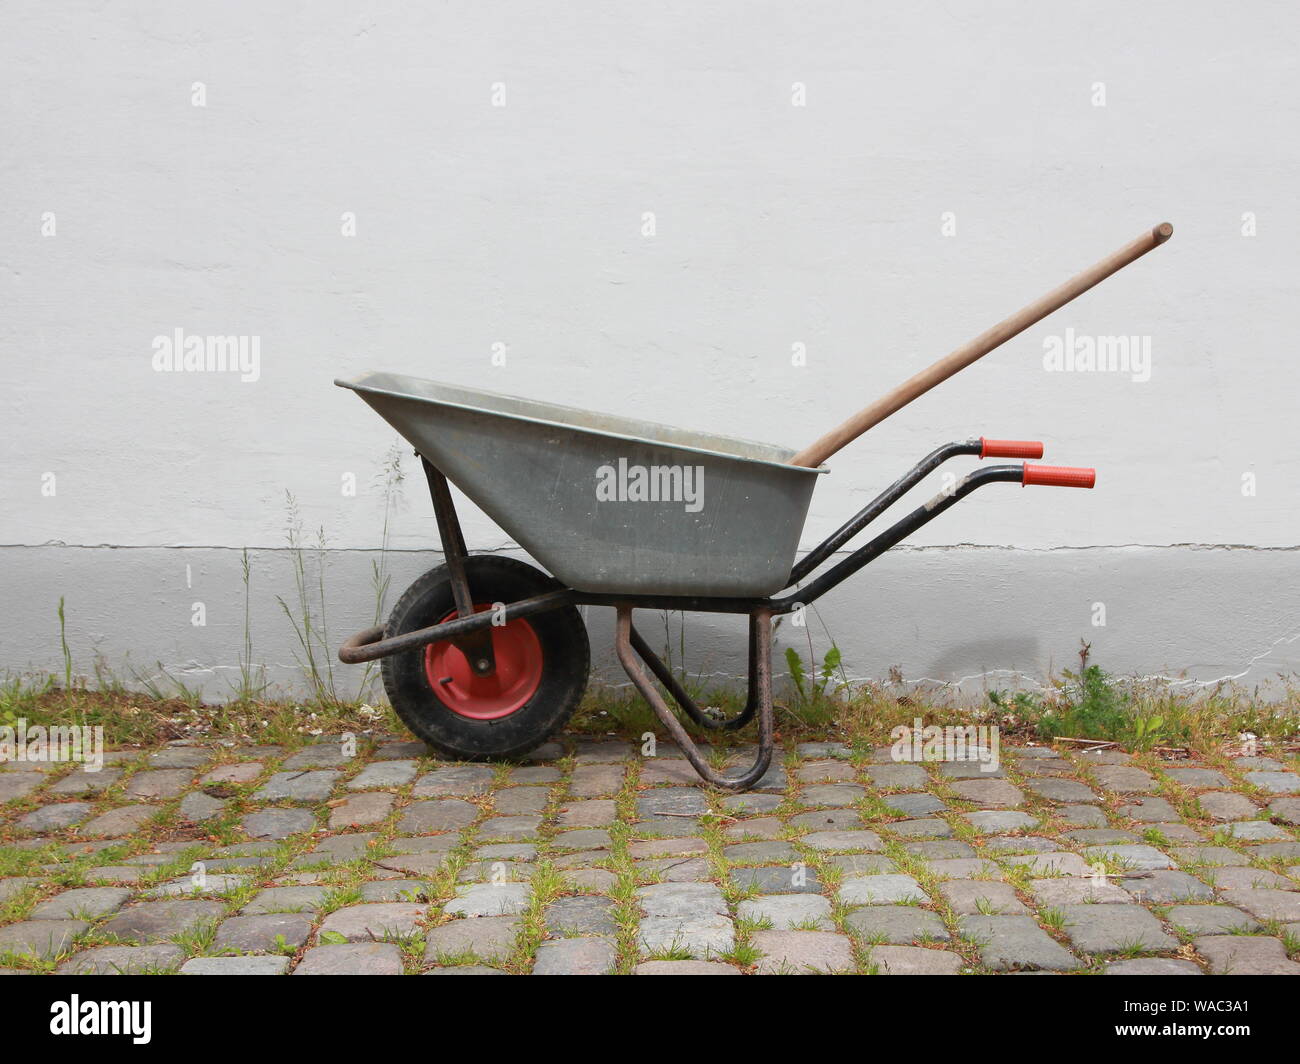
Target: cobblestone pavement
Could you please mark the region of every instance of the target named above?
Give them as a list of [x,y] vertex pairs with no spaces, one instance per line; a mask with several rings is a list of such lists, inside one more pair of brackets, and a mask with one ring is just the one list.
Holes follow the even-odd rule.
[[662,743],[652,759],[628,743],[565,737],[518,766],[439,762],[420,745],[394,738],[298,748],[174,745],[110,753],[98,774],[74,766],[10,763],[0,766],[0,965],[22,971],[253,974],[670,974],[1062,972],[1300,974],[1300,777],[1293,762],[1248,757],[1207,764],[1026,748],[1007,750],[995,774],[970,763],[896,764],[887,749],[851,754],[842,744],[806,743],[791,749],[755,792],[732,797],[705,791],[685,761]]

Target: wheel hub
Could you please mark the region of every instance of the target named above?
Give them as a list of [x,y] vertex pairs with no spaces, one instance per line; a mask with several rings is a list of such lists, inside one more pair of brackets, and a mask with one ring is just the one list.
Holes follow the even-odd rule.
[[[543,675],[543,656],[540,642],[533,627],[526,619],[518,618],[502,626],[488,626],[496,667],[489,676],[476,673],[462,651],[449,641],[431,644],[425,648],[425,672],[430,686],[440,701],[454,713],[473,720],[494,720],[508,716],[523,707],[536,693]],[[475,604],[475,613],[491,610],[492,604]],[[438,623],[445,623],[456,618],[458,614],[453,610]]]

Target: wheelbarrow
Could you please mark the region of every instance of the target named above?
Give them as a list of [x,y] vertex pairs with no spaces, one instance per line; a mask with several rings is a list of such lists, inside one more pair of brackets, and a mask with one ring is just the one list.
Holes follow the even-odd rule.
[[[941,464],[956,457],[1036,459],[1044,454],[1041,442],[970,438],[936,448],[800,560],[795,561],[808,505],[827,458],[893,412],[1172,236],[1171,225],[1156,227],[893,390],[803,451],[375,371],[337,384],[355,391],[414,447],[423,464],[441,541],[443,564],[420,576],[401,596],[384,626],[362,630],[344,643],[338,657],[348,665],[381,659],[384,688],[397,714],[417,737],[459,760],[513,759],[540,745],[566,723],[585,692],[590,668],[588,637],[579,606],[608,606],[616,610],[615,647],[621,666],[703,780],[720,789],[743,792],[765,776],[773,756],[772,619],[807,606],[979,488],[995,483],[1092,488],[1095,470],[1021,463],[980,467],[825,569],[832,556]],[[742,614],[748,618],[748,697],[742,711],[726,720],[702,711],[633,625],[636,609]],[[736,730],[757,719],[758,749],[753,765],[738,775],[724,775],[710,766],[668,702],[703,729]],[[511,558],[467,552],[448,481],[483,510],[548,572]]]

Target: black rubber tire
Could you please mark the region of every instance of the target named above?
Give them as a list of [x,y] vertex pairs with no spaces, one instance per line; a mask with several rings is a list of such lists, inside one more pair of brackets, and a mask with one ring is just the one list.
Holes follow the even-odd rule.
[[[399,717],[416,736],[444,755],[466,761],[517,758],[542,744],[568,721],[586,689],[590,667],[589,639],[581,616],[575,606],[566,606],[526,617],[537,636],[543,653],[543,671],[539,686],[527,703],[507,716],[493,720],[474,720],[452,711],[438,698],[424,670],[425,647],[383,658],[382,677],[387,696]],[[466,562],[467,577],[474,602],[514,602],[563,587],[557,581],[531,566],[512,559],[486,555],[471,555]],[[390,614],[385,630],[386,638],[436,624],[455,608],[448,571],[442,565],[422,575],[403,594]]]

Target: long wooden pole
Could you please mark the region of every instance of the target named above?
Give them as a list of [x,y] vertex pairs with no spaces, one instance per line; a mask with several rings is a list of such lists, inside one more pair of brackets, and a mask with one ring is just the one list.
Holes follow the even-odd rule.
[[1164,223],[1151,229],[1120,249],[912,377],[791,458],[789,464],[815,468],[856,438],[924,393],[1039,321],[1116,272],[1169,239],[1173,232],[1172,224]]

